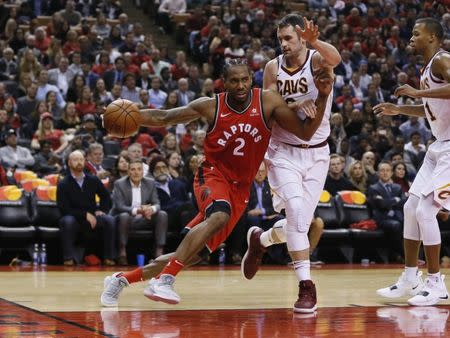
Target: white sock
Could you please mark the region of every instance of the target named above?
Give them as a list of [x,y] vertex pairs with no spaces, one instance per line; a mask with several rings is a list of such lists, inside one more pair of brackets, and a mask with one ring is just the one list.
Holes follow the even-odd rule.
[[412,281],[416,280],[418,271],[418,267],[406,267],[405,265],[405,276],[407,280]]
[[300,260],[298,261],[293,261],[293,266],[297,277],[299,281],[306,280],[311,280],[310,269],[310,260]]
[[440,272],[436,272],[438,273],[432,273],[434,274],[428,273],[427,276],[432,282],[436,283],[440,282],[441,278],[441,276]]
[[270,246],[274,244],[272,238],[271,234],[272,232],[272,228],[262,233],[260,237],[260,242],[262,246],[266,247]]

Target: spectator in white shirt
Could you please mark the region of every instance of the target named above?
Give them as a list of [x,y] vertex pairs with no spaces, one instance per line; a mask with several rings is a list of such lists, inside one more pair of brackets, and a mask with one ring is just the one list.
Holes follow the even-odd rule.
[[40,101],[45,101],[47,93],[50,91],[52,91],[56,92],[57,98],[57,103],[60,108],[64,108],[64,107],[66,103],[61,93],[59,88],[56,86],[48,83],[49,75],[47,69],[43,69],[38,72],[37,77],[38,75],[38,91],[37,89],[36,99]]
[[35,162],[35,160],[31,154],[30,150],[24,147],[17,145],[17,137],[16,133],[14,129],[9,129],[6,134],[5,139],[6,146],[0,147],[0,160],[3,165],[6,169],[13,168],[17,168],[24,169],[33,166]]
[[161,90],[160,89],[160,81],[159,77],[155,76],[152,78],[151,87],[152,87],[149,92],[150,96],[150,102],[155,108],[159,109],[163,106],[165,102],[167,97],[167,93]]

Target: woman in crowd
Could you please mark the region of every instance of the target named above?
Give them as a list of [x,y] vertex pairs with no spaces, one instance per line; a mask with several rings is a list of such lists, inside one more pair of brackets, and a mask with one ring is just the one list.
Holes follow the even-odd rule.
[[408,194],[409,189],[411,185],[411,183],[407,178],[407,171],[406,166],[404,162],[397,162],[393,164],[393,173],[392,180],[393,182],[398,184],[401,186],[402,190],[405,194]]
[[96,115],[97,109],[96,105],[93,99],[93,96],[91,90],[88,86],[84,86],[81,93],[81,97],[78,100],[76,104],[75,108],[77,112],[80,117],[85,115],[87,114],[91,114]]
[[178,152],[173,152],[165,156],[168,163],[169,173],[172,178],[180,178],[180,177],[182,173],[182,166],[183,168],[181,156]]
[[60,118],[62,114],[62,110],[57,103],[57,99],[56,92],[54,91],[48,91],[46,95],[46,102],[48,110],[53,116],[54,118],[58,119]]
[[179,147],[177,143],[176,137],[173,133],[168,133],[163,139],[160,148],[161,153],[166,156],[174,152],[180,153],[180,151]]
[[57,128],[62,130],[67,134],[74,134],[76,130],[80,127],[81,122],[79,117],[76,111],[74,102],[67,102],[67,103],[62,113],[60,121],[59,119],[56,124]]
[[82,91],[86,84],[86,82],[85,78],[81,75],[75,75],[71,82],[66,95],[67,101],[76,102],[81,98]]
[[61,154],[65,149],[69,145],[65,138],[64,132],[58,129],[54,129],[53,118],[52,113],[46,112],[41,115],[37,130],[34,135],[31,143],[31,147],[36,150],[40,150],[40,141],[45,140],[50,141],[53,152],[57,155]]
[[366,193],[368,187],[367,176],[361,161],[355,161],[350,165],[349,172],[349,179],[352,184],[362,193]]

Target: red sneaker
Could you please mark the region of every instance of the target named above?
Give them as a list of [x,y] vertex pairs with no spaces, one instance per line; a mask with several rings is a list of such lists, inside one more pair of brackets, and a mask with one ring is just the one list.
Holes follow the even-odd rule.
[[260,241],[260,237],[264,229],[254,226],[248,230],[247,234],[247,238],[248,248],[242,260],[241,265],[241,271],[244,278],[249,280],[252,279],[257,272],[263,256],[267,249],[261,245]]
[[293,308],[294,312],[307,313],[311,313],[317,310],[316,290],[315,285],[311,280],[304,280],[299,282],[299,290],[298,299],[295,303]]

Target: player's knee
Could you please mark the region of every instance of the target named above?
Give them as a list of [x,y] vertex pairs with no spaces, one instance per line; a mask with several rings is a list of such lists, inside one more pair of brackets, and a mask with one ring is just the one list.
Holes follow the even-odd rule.
[[212,233],[217,233],[215,232],[219,231],[225,227],[229,221],[230,217],[231,216],[227,213],[222,211],[219,211],[214,213],[209,216],[208,221],[209,227]]
[[309,249],[310,243],[309,245],[309,240],[306,232],[288,231],[287,234],[287,247],[289,252],[302,251]]
[[295,231],[304,233],[308,232],[313,210],[307,210],[306,206],[302,197],[298,196],[290,199],[286,202],[286,208],[287,230],[290,231]]
[[316,217],[311,223],[310,227],[311,231],[313,229],[316,231],[323,231],[324,227],[324,222],[320,217]]

